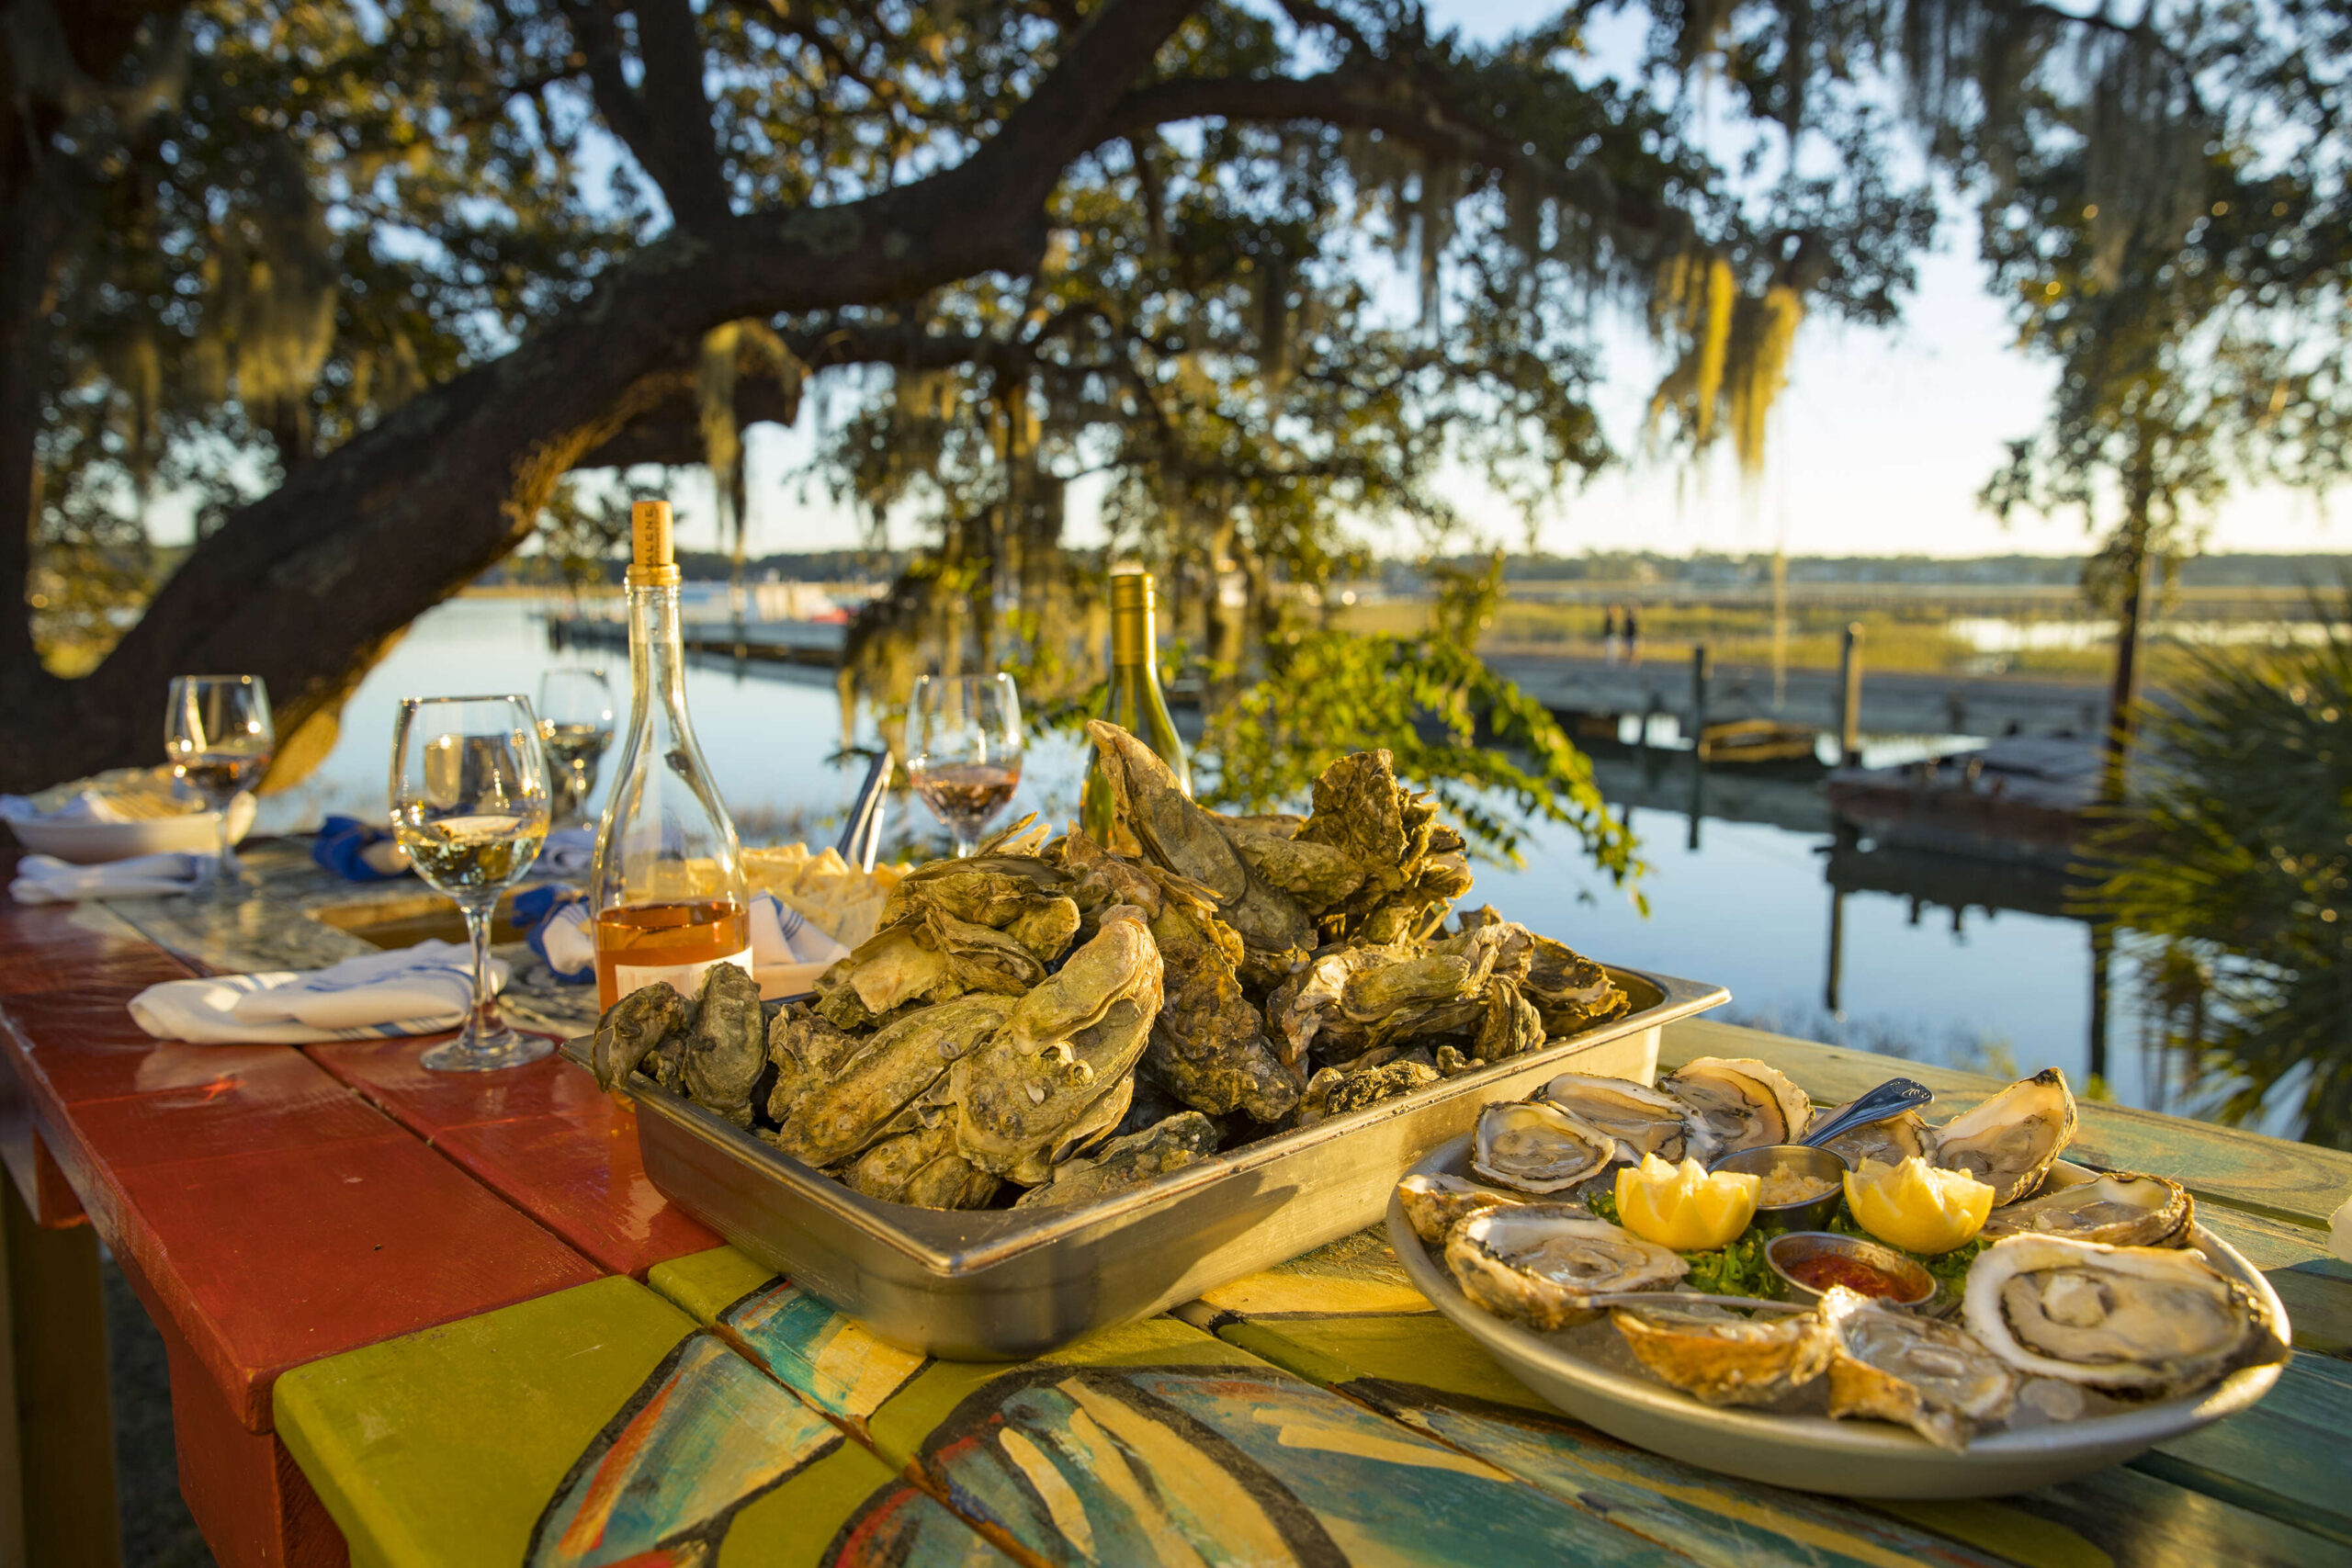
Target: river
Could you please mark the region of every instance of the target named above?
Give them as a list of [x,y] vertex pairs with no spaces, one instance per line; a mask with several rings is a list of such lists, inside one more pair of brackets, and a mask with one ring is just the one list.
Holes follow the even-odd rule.
[[[1548,829],[1532,834],[1523,866],[1478,866],[1476,900],[1609,962],[1726,985],[1736,999],[1723,1016],[1786,1032],[1939,1064],[2007,1073],[2059,1065],[2080,1088],[2092,1069],[2093,959],[2088,928],[2058,913],[2007,908],[1998,885],[1945,876],[1920,889],[1832,891],[1830,833],[1761,822],[1702,819],[1695,836],[1687,812],[1649,807],[1631,814],[1650,869],[1642,885],[1648,913],[1589,869],[1571,835]],[[535,696],[543,670],[570,662],[606,669],[625,711],[628,661],[619,654],[551,651],[537,604],[518,598],[457,599],[427,614],[366,680],[345,708],[339,743],[309,780],[265,802],[259,831],[298,830],[333,811],[376,817],[384,813],[393,710],[400,696],[519,691]],[[695,665],[687,675],[689,701],[710,765],[747,841],[830,840],[862,773],[861,761],[830,761],[841,740],[840,711],[829,676],[818,671]],[[2120,975],[2107,1027],[2105,1089],[2119,1100],[2177,1111],[2138,1044],[2139,1023]],[[1014,808],[1059,823],[1072,817],[1081,761],[1075,745],[1051,738],[1033,747]],[[899,810],[889,841],[942,842],[934,826]],[[1830,1005],[1833,907],[1838,946],[1834,1010]],[[1889,739],[1878,751],[1890,756],[1905,743]]]

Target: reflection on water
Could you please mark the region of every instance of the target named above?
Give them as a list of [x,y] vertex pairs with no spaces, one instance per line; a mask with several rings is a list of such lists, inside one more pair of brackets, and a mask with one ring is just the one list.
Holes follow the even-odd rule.
[[[1727,985],[1736,998],[1724,1016],[1781,1032],[1939,1064],[2002,1072],[2058,1065],[2080,1086],[2091,1072],[2095,996],[2091,931],[2060,912],[2064,893],[2057,879],[1840,843],[1810,781],[1711,773],[1694,818],[1688,761],[1655,754],[1643,761],[1600,759],[1600,784],[1643,839],[1648,917],[1589,870],[1567,832],[1534,832],[1523,868],[1480,867],[1475,898],[1613,964]],[[545,668],[571,661],[608,669],[626,692],[626,655],[592,649],[551,653],[534,605],[514,599],[468,599],[432,611],[362,685],[345,711],[342,739],[311,781],[265,803],[259,831],[298,830],[333,811],[373,818],[384,814],[393,709],[399,696],[537,688]],[[748,841],[832,839],[864,770],[863,758],[832,761],[844,738],[828,672],[704,662],[690,666],[685,682],[695,726],[720,789]],[[1011,816],[1035,809],[1055,824],[1074,818],[1081,761],[1075,744],[1055,737],[1032,747]],[[2129,999],[2118,996],[2105,1021],[2104,1078],[2115,1099],[2140,1105],[2159,1101],[2161,1078],[2143,1064]],[[909,796],[894,803],[885,852],[942,850],[944,836]]]

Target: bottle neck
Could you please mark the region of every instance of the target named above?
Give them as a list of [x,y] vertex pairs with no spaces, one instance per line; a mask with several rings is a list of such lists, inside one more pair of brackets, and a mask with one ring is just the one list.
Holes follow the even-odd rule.
[[679,615],[679,592],[675,586],[631,587],[627,591],[632,685],[632,729],[643,729],[650,722],[665,721],[673,730],[686,726],[683,677],[684,654]]
[[1134,606],[1119,605],[1114,608],[1112,619],[1112,666],[1114,671],[1142,670],[1156,680],[1154,613],[1149,605]]

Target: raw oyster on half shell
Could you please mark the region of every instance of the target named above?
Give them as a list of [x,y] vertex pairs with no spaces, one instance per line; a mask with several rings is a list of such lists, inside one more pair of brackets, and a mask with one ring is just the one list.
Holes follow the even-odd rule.
[[1675,1096],[1630,1079],[1571,1073],[1557,1075],[1536,1091],[1535,1098],[1570,1112],[1584,1123],[1616,1139],[1618,1160],[1637,1164],[1644,1155],[1654,1154],[1670,1163],[1679,1163],[1687,1151],[1698,1156],[1702,1151],[1689,1148],[1691,1134],[1686,1107]]
[[1507,1187],[1538,1195],[1560,1192],[1599,1175],[1618,1158],[1617,1140],[1554,1104],[1535,1100],[1492,1103],[1481,1111],[1472,1138],[1471,1163],[1475,1172]]
[[1537,1203],[1488,1209],[1458,1222],[1448,1235],[1443,1250],[1445,1264],[1466,1296],[1483,1309],[1549,1332],[1598,1315],[1590,1298],[1602,1293],[1665,1289],[1687,1274],[1689,1264],[1679,1255],[1599,1218],[1579,1203]]
[[1634,1356],[1654,1376],[1713,1406],[1767,1404],[1819,1377],[1827,1365],[1832,1348],[1826,1327],[1813,1312],[1744,1317],[1722,1307],[1696,1305],[1687,1308],[1673,1306],[1615,1307],[1611,1322]]
[[1938,1129],[1932,1163],[1944,1168],[1963,1170],[1994,1189],[1996,1207],[2011,1203],[2033,1192],[2073,1136],[2076,1126],[2076,1107],[2062,1071],[2054,1066],[2013,1084]]
[[2284,1359],[2288,1351],[2245,1288],[2220,1274],[2200,1254],[2186,1249],[2110,1247],[2047,1235],[2018,1235],[1996,1242],[1971,1264],[1963,1301],[1963,1317],[1972,1335],[2015,1370],[2119,1393],[2166,1398],[2201,1389],[2240,1367]]
[[1962,1450],[1978,1426],[2004,1418],[2012,1407],[2020,1380],[1973,1336],[1956,1325],[1893,1308],[1842,1286],[1831,1286],[1815,1310],[1830,1338],[1828,1411],[1833,1417],[1874,1417],[1907,1426],[1939,1448]]
[[2052,1187],[2038,1195],[1993,1210],[1980,1235],[1988,1242],[2013,1234],[2053,1235],[2115,1247],[2187,1247],[2194,1221],[2194,1200],[2179,1184],[2163,1177],[2115,1171],[2065,1187]]
[[1463,1219],[1492,1208],[1528,1204],[1532,1200],[1523,1194],[1484,1185],[1451,1175],[1414,1173],[1401,1179],[1396,1190],[1399,1203],[1416,1235],[1428,1246],[1440,1247],[1453,1225]]
[[1747,1148],[1797,1142],[1813,1113],[1809,1099],[1779,1071],[1758,1060],[1702,1057],[1689,1061],[1662,1081],[1662,1086],[1688,1108],[1694,1139],[1701,1145],[1688,1151],[1704,1162]]
[[[1850,1129],[1821,1145],[1841,1156],[1852,1168],[1860,1169],[1865,1159],[1876,1159],[1885,1165],[1899,1165],[1905,1157],[1918,1156],[1933,1164],[1933,1131],[1917,1111],[1906,1110],[1893,1117]],[[1850,1108],[1851,1101],[1815,1113],[1817,1122],[1826,1125]]]

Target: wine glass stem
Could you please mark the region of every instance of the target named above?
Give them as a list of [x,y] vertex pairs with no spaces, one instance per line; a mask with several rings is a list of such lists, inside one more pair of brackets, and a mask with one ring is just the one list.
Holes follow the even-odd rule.
[[977,840],[958,830],[953,832],[956,858],[968,858],[977,847]]
[[233,795],[215,815],[217,836],[217,859],[214,879],[222,889],[233,889],[242,884],[242,868],[235,855],[229,816],[233,806]]
[[465,1032],[469,1039],[489,1038],[502,1032],[503,1026],[490,973],[490,943],[492,909],[489,905],[469,903],[462,908],[471,948],[473,980],[472,1012]]

